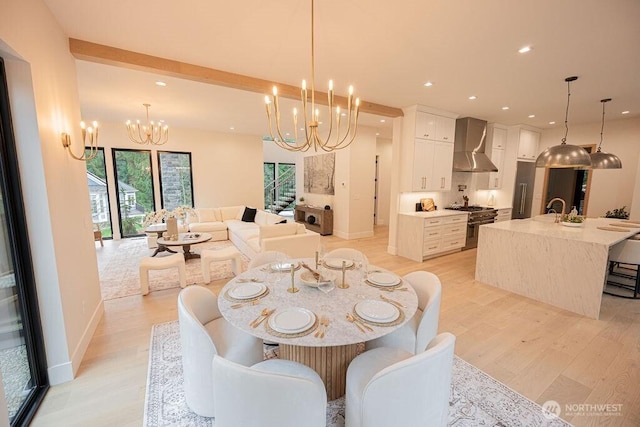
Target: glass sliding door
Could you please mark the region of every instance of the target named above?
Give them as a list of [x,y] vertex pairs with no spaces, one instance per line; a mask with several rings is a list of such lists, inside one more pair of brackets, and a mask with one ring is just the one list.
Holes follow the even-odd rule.
[[193,207],[193,185],[191,163],[191,153],[158,151],[158,160],[161,201],[162,207],[170,211],[180,206],[184,206]]
[[45,353],[33,270],[18,165],[18,161],[11,119],[8,91],[4,66],[4,61],[0,57],[0,371],[11,425],[27,425],[34,414],[48,388]]
[[[89,191],[94,231],[100,231],[103,238],[112,238],[111,218],[108,191],[107,185],[105,157],[104,148],[99,148],[96,157],[86,162]],[[86,150],[86,154],[89,155],[89,150]]]
[[152,176],[151,152],[146,150],[113,149],[113,159],[116,181],[116,190],[118,197],[119,229],[122,237],[130,237],[143,235],[143,221],[146,214],[155,210],[153,181]]
[[264,183],[264,200],[265,210],[272,210],[275,198],[276,184],[275,163],[265,162],[263,167]]

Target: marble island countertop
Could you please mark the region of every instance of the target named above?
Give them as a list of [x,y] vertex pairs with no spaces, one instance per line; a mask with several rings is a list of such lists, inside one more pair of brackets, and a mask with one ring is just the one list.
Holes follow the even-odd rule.
[[[608,269],[608,255],[611,247],[639,232],[638,224],[628,223],[626,228],[622,226],[616,228],[611,224],[620,224],[621,220],[609,218],[587,218],[582,227],[568,227],[554,221],[554,215],[542,215],[532,219],[507,221],[484,225],[480,227],[476,261],[476,281],[493,286],[582,315],[595,319],[599,318],[603,289]],[[602,230],[597,227],[606,227],[625,231]]]
[[[614,227],[610,224],[620,223],[620,220],[609,218],[587,218],[581,227],[573,227],[565,226],[560,223],[554,223],[554,216],[541,215],[540,216],[528,219],[499,222],[482,226],[483,227],[493,228],[507,231],[532,234],[540,236],[548,237],[552,239],[560,239],[580,242],[600,244],[610,246],[624,240],[640,231],[637,224],[631,224],[626,229],[630,231],[610,231],[598,229],[598,227]],[[623,227],[616,227],[622,230],[626,228]]]

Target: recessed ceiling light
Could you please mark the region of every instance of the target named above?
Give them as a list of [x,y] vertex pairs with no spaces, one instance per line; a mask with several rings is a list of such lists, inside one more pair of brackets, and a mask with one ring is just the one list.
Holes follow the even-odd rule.
[[556,124],[556,122],[554,121],[550,121],[549,124],[552,125]]
[[524,46],[517,51],[520,53],[526,53],[531,51],[533,49],[529,46]]
[[346,113],[344,112],[342,112],[341,115],[342,117],[346,117]]
[[532,114],[528,115],[528,118],[535,118],[536,117],[535,114]]
[[509,107],[508,106],[504,106],[503,105],[502,110],[509,110]]
[[284,135],[289,136],[290,136],[290,133],[288,132]]
[[299,128],[300,131],[304,131],[306,129],[302,128]]
[[384,119],[380,119],[380,123],[384,123],[387,121]]
[[161,81],[156,81],[155,84],[162,87],[167,86],[167,84],[165,82]]
[[474,95],[472,95],[467,98],[470,100],[474,100],[478,98]]
[[235,127],[231,126],[230,129],[231,130],[235,130]]
[[324,123],[321,121],[319,121],[318,124],[321,125]]
[[627,110],[624,111],[620,114],[628,114],[631,112]]
[[377,131],[375,135],[378,136],[381,134],[378,132]]
[[425,87],[429,87],[433,86],[433,83],[429,81],[425,82],[424,85]]

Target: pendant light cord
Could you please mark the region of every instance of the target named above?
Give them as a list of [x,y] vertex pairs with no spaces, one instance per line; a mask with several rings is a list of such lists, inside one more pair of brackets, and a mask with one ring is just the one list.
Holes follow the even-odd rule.
[[565,134],[561,141],[565,145],[568,134],[568,119],[570,100],[570,84],[571,80],[567,79],[567,102],[565,114],[565,123],[564,121],[565,129]]
[[605,104],[611,100],[610,98],[606,98],[608,99],[603,99],[601,100],[602,106],[602,121],[601,126],[600,141],[597,150],[597,152],[601,152],[601,147],[603,140],[603,135],[605,123]]

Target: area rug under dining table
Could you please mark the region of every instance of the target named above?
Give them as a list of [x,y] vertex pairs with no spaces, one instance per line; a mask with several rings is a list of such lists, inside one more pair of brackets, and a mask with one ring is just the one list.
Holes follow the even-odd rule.
[[[507,426],[571,426],[560,418],[547,419],[540,406],[456,356],[454,360],[448,425],[457,427],[486,426],[502,427]],[[211,427],[216,425],[213,418],[200,417],[189,410],[184,398],[180,339],[178,320],[154,325],[152,329],[145,403],[144,426],[150,427],[163,426],[178,426]],[[344,397],[327,403],[327,427],[344,427]],[[277,357],[278,349],[274,346],[265,346],[265,359]]]

